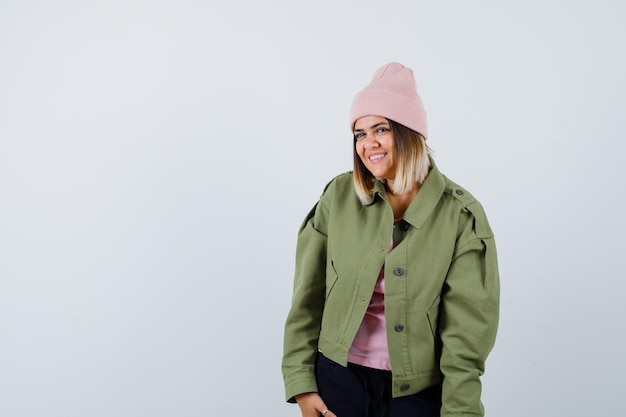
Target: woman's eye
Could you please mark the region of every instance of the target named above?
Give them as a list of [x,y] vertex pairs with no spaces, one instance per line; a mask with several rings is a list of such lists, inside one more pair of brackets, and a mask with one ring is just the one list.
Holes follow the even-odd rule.
[[364,133],[355,133],[354,135],[355,139],[359,139],[363,137],[364,137]]
[[377,133],[384,133],[388,131],[388,129],[386,128],[380,127],[382,128],[378,128],[377,131]]

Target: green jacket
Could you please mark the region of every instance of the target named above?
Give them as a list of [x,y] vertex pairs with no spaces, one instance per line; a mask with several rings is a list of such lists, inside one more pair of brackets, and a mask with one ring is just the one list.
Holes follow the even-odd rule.
[[403,217],[410,226],[407,235],[392,251],[388,251],[393,231],[393,214],[382,183],[376,183],[374,202],[365,206],[361,203],[354,190],[352,172],[339,175],[328,184],[319,201],[306,217],[299,231],[296,253],[296,265],[292,305],[285,324],[284,350],[282,366],[287,400],[293,403],[295,394],[318,391],[313,368],[317,350],[332,360],[346,367],[349,349],[367,309],[380,270],[384,265],[385,281],[385,310],[388,346],[393,378],[393,397],[409,395],[443,381],[441,416],[482,416],[484,412],[480,399],[481,389],[480,377],[483,373],[485,361],[495,341],[499,306],[499,278],[494,237],[480,203],[466,191],[441,174],[431,159],[431,171]]

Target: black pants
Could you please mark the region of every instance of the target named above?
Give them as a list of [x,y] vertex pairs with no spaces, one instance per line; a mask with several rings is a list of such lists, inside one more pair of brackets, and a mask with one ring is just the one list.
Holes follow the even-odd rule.
[[344,367],[326,358],[322,354],[318,354],[316,365],[316,376],[319,393],[328,408],[339,417],[439,417],[441,404],[441,384],[435,385],[415,394],[407,396],[392,398],[391,371],[378,370],[353,364]]

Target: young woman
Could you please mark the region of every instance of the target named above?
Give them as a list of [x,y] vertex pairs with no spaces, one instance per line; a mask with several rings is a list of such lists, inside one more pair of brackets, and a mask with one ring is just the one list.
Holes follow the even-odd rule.
[[426,116],[411,69],[397,63],[390,63],[378,69],[369,85],[356,95],[352,105],[350,124],[354,138],[354,171],[337,176],[326,187],[319,201],[306,217],[298,233],[293,299],[285,325],[283,371],[287,401],[298,403],[303,417],[335,417],[482,416],[484,412],[480,399],[485,360],[495,341],[499,306],[499,280],[494,237],[480,203],[463,188],[451,181],[438,170],[427,146]]

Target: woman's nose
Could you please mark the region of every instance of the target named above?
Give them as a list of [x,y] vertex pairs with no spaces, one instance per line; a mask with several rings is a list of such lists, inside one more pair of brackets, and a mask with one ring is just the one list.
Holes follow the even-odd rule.
[[364,145],[365,148],[373,148],[379,146],[379,144],[375,137],[373,135],[369,135],[363,140],[365,140]]

